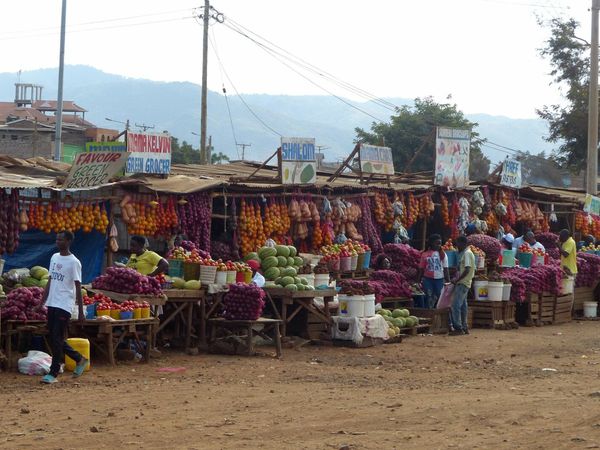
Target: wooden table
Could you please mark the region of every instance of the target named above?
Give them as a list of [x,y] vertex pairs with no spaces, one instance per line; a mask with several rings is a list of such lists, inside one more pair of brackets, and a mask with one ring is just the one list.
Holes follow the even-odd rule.
[[[256,320],[227,320],[223,318],[213,318],[209,319],[211,326],[211,344],[215,343],[217,339],[216,334],[219,329],[224,331],[225,335],[224,339],[232,341],[236,352],[238,345],[242,344],[245,346],[247,355],[252,357],[255,353],[254,344],[254,337],[258,336],[268,340],[274,340],[276,348],[277,357],[280,358],[282,354],[281,335],[281,330],[282,320],[277,320],[262,317]],[[274,339],[272,339],[266,334],[272,327],[274,331]],[[260,330],[253,329],[256,325],[261,326]]]
[[384,297],[380,303],[382,307],[386,307],[390,309],[403,308],[410,308],[414,306],[414,302],[412,298],[402,297]]
[[216,318],[219,308],[223,301],[223,298],[226,292],[216,292],[218,293],[208,294],[202,298],[200,309],[200,341],[203,346],[206,347],[208,342],[207,337],[207,324],[211,318]]
[[330,273],[330,277],[335,280],[338,281],[353,279],[354,280],[367,280],[370,276],[374,269],[360,269],[362,270],[346,271],[345,272],[339,271],[335,271]]
[[[330,336],[332,320],[329,309],[329,303],[338,292],[334,289],[322,289],[311,291],[294,291],[283,288],[265,288],[266,295],[273,308],[276,318],[282,321],[282,335],[286,336],[287,330],[287,326],[300,311],[304,309],[320,319],[326,324],[328,333]],[[314,304],[314,297],[324,297],[324,308],[322,309]],[[295,303],[298,306],[288,315],[288,307],[292,307]],[[279,309],[276,303],[280,304]]]
[[[116,320],[86,320],[82,322],[76,321],[71,321],[70,326],[70,335],[73,337],[83,337],[88,339],[91,345],[106,357],[111,365],[115,365],[115,355],[119,345],[127,338],[134,338],[139,351],[143,356],[143,361],[148,362],[155,332],[159,322],[157,318],[150,318],[148,319]],[[139,342],[143,339],[147,340],[145,347]]]
[[[161,319],[160,324],[157,330],[157,334],[163,330],[169,323],[178,318],[182,321],[185,327],[185,350],[189,351],[191,347],[191,343],[194,313],[194,307],[196,304],[201,312],[206,294],[205,290],[191,290],[171,289],[163,291],[167,298],[165,306],[165,313]],[[204,334],[203,318],[201,313],[199,314],[200,328],[198,334],[201,339]],[[166,311],[166,305],[173,304],[174,309],[170,312]]]
[[5,329],[2,333],[4,340],[4,351],[7,362],[7,369],[12,369],[12,337],[17,334],[19,343],[22,333],[27,332],[37,333],[44,336],[45,343],[47,348],[51,349],[45,337],[47,334],[47,321],[30,321],[8,320],[4,322],[5,324]]
[[121,303],[125,301],[130,300],[142,302],[144,301],[153,306],[163,306],[167,301],[167,295],[158,296],[154,296],[137,294],[129,294],[119,293],[112,291],[92,288],[90,284],[83,287],[89,292],[102,294],[108,297],[116,303]]

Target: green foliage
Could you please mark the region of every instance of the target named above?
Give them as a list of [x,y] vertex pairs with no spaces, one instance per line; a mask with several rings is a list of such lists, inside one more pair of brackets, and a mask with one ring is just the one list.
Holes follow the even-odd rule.
[[198,150],[193,148],[191,144],[189,144],[184,140],[180,145],[177,138],[171,136],[172,163],[175,164],[200,164],[200,154]]
[[476,180],[486,178],[489,172],[490,160],[483,155],[481,148],[482,140],[474,129],[478,124],[469,121],[455,104],[445,103],[441,104],[436,102],[430,97],[415,99],[414,105],[400,107],[389,123],[373,123],[369,132],[356,127],[357,141],[380,146],[383,142],[392,149],[395,171],[412,172],[433,171],[435,163],[435,126],[444,126],[458,128],[467,128],[472,130],[472,138],[470,152],[470,178]]
[[230,158],[226,155],[221,152],[217,153],[212,153],[211,156],[211,164],[221,164],[230,160]]
[[553,83],[560,87],[566,101],[560,105],[547,105],[536,111],[540,117],[548,122],[550,132],[546,140],[561,144],[557,151],[557,160],[564,166],[574,170],[579,170],[585,167],[587,155],[588,88],[589,60],[586,55],[589,50],[589,44],[575,35],[580,24],[573,19],[562,19],[556,18],[549,22],[551,35],[540,52],[541,57],[548,58],[552,68]]
[[544,152],[537,155],[532,154],[529,152],[518,152],[515,159],[521,162],[521,172],[523,183],[528,184],[539,185],[553,187],[557,186],[562,187],[564,184],[563,175],[560,167],[554,159],[548,158]]

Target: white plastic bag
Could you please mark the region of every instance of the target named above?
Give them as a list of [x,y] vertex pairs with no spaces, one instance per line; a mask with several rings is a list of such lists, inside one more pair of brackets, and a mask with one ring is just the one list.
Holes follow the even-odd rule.
[[27,356],[18,360],[18,369],[20,373],[28,375],[45,375],[49,373],[52,360],[51,356],[44,352],[32,350],[28,352]]

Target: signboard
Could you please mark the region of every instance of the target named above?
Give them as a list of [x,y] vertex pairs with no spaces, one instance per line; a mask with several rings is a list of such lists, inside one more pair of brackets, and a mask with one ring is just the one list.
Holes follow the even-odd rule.
[[521,164],[519,161],[507,159],[503,163],[503,167],[501,176],[500,180],[500,184],[511,187],[516,188],[521,188],[522,184],[521,168]]
[[368,173],[390,175],[394,175],[394,167],[391,148],[371,145],[361,144],[359,156],[361,172]]
[[316,180],[315,138],[310,138],[281,137],[281,176],[282,184],[314,184]]
[[127,147],[125,142],[115,141],[108,141],[104,142],[87,142],[85,146],[86,152],[105,151],[109,151],[113,152],[120,151],[127,151]]
[[586,194],[583,210],[588,213],[596,215],[600,215],[600,198],[593,196],[589,194]]
[[455,188],[464,187],[469,183],[469,159],[471,134],[470,130],[441,127],[437,127],[436,132],[436,159],[434,184]]
[[126,152],[83,152],[76,155],[75,159],[63,187],[66,189],[77,189],[93,187],[105,184],[118,173],[122,171],[127,161],[129,154]]
[[143,173],[150,174],[166,174],[170,173],[171,159],[171,139],[169,134],[165,133],[138,133],[127,131],[127,150],[130,155],[125,170],[127,174]]

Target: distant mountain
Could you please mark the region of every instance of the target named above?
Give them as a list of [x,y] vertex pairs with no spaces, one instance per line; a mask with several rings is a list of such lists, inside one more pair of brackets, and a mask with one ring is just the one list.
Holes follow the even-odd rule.
[[[374,120],[355,107],[384,120],[389,118],[390,112],[370,102],[356,102],[347,100],[355,109],[331,96],[297,96],[241,94],[252,113],[239,96],[227,93],[237,143],[252,143],[246,150],[246,159],[260,160],[266,158],[279,146],[279,135],[315,137],[318,145],[323,145],[327,162],[342,159],[352,150],[355,127],[368,128]],[[78,65],[65,67],[64,97],[87,109],[86,118],[100,127],[118,128],[122,125],[105,121],[106,117],[121,121],[130,120],[132,124],[154,125],[156,130],[167,130],[174,136],[198,146],[199,138],[191,133],[199,133],[201,89],[199,85],[187,82],[158,82],[142,79],[135,79],[106,73],[91,67]],[[515,119],[485,114],[466,114],[469,119],[478,123],[481,136],[504,146],[538,153],[542,151],[550,152],[553,147],[542,139],[548,129],[544,121],[537,119]],[[225,95],[209,90],[208,97],[208,134],[212,136],[214,148],[234,158],[238,157]],[[20,81],[44,85],[44,99],[56,99],[57,69],[41,69],[21,73]],[[0,101],[14,100],[14,83],[18,81],[16,73],[0,73]],[[485,147],[484,152],[495,162],[504,159],[507,153]],[[388,100],[397,105],[411,104],[411,99],[394,98]],[[275,131],[270,130],[258,120],[256,116]]]

